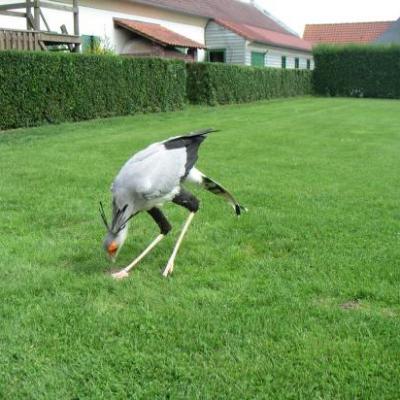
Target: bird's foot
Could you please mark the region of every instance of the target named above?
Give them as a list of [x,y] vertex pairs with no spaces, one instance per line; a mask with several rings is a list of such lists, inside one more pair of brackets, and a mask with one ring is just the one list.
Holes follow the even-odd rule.
[[117,280],[121,280],[125,279],[129,277],[129,273],[124,270],[121,270],[121,271],[114,273],[111,274],[112,277]]
[[173,271],[174,267],[174,263],[172,262],[168,262],[167,265],[164,270],[162,274],[164,278],[165,277],[168,277],[168,275],[171,275]]

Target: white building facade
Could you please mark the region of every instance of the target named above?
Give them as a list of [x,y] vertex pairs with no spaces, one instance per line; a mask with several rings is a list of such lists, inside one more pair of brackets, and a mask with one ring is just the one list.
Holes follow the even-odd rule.
[[218,52],[225,54],[218,59],[223,58],[223,62],[230,64],[240,64],[250,66],[295,69],[314,69],[314,63],[311,50],[307,50],[308,44],[301,40],[293,40],[296,42],[289,47],[283,39],[285,46],[274,44],[265,39],[254,37],[254,40],[249,40],[245,33],[239,34],[215,21],[211,21],[206,25],[205,40],[208,51],[208,59]]
[[[312,51],[303,40],[286,31],[284,26],[278,25],[253,5],[245,4],[235,0],[219,0],[214,3],[191,0],[184,2],[177,0],[138,0],[79,0],[80,33],[84,44],[91,38],[101,39],[111,49],[119,54],[128,54],[141,42],[132,36],[132,32],[116,25],[115,19],[127,19],[156,24],[204,46],[207,50],[199,48],[196,53],[196,61],[220,61],[234,64],[292,68],[313,68]],[[255,20],[258,26],[252,28],[278,33],[285,44],[285,36],[301,44],[296,47],[284,46],[264,40],[264,36],[247,37],[216,22],[221,16],[239,27],[249,27]],[[57,10],[43,9],[45,17],[52,31],[60,32],[60,26],[64,24],[69,32],[73,32],[73,20],[69,13]],[[22,18],[0,15],[0,28],[19,29],[26,29],[26,21]],[[49,0],[53,3],[71,5],[71,0]],[[259,62],[263,56],[264,62]],[[286,63],[282,62],[286,56]]]

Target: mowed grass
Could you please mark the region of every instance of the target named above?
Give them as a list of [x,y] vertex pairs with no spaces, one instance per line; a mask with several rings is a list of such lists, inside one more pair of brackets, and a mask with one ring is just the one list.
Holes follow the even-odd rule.
[[[400,205],[400,101],[306,98],[213,108],[189,108],[182,112],[119,118],[14,131],[0,134],[0,399],[397,399],[400,395]],[[203,204],[179,253],[173,277],[165,279],[160,276],[187,213],[173,204],[164,207],[175,230],[137,269],[128,281],[115,282],[105,273],[110,267],[100,247],[104,231],[98,212],[98,200],[110,205],[109,187],[116,173],[130,155],[152,142],[195,129],[211,126],[222,130],[203,142],[198,168],[228,187],[250,211],[238,220],[228,206],[214,195],[195,189]],[[158,234],[158,228],[145,213],[132,221],[129,238],[116,265],[124,266]]]

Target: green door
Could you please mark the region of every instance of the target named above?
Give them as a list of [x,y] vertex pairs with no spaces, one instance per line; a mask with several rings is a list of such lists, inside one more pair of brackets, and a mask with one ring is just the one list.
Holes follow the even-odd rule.
[[252,52],[251,55],[251,64],[252,66],[263,67],[265,66],[265,53],[257,52]]

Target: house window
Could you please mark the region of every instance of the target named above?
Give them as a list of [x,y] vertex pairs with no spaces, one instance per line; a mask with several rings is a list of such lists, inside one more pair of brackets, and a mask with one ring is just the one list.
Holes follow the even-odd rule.
[[214,50],[209,50],[208,53],[208,61],[210,62],[214,62],[225,63],[226,61],[225,49],[216,49]]
[[92,52],[96,50],[99,46],[101,42],[101,41],[100,37],[91,35],[83,35],[81,36],[82,44],[82,51],[85,52]]
[[295,58],[295,68],[298,69],[299,69],[300,65],[299,58]]
[[286,56],[282,56],[281,59],[281,66],[284,70],[286,67],[287,61]]
[[307,59],[307,69],[310,70],[311,68],[311,60],[309,59]]
[[252,66],[263,67],[265,66],[265,53],[261,52],[251,52],[251,64]]

